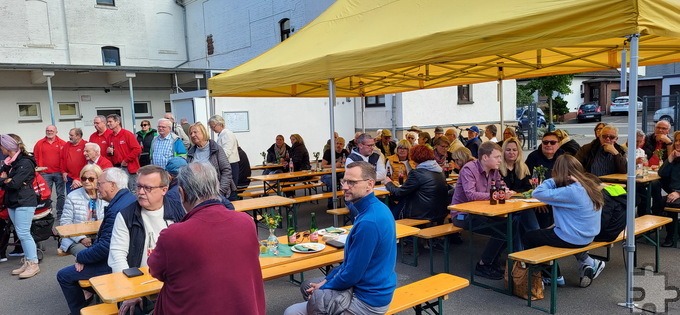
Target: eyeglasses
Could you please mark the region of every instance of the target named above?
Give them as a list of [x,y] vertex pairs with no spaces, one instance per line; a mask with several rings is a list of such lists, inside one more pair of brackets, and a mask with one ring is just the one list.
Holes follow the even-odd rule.
[[145,123],[140,125],[143,127],[146,126],[150,126],[150,124],[147,124]]
[[601,137],[606,140],[613,140],[617,139],[617,136],[615,135],[608,135],[602,134]]
[[80,178],[82,182],[84,182],[88,181],[93,183],[94,181],[95,183],[96,178],[94,177],[82,177]]
[[136,189],[136,191],[140,191],[138,190],[142,189],[147,193],[151,193],[154,189],[159,188],[165,187],[163,186],[148,186],[140,185],[138,182]]
[[558,141],[554,140],[543,140],[542,143],[544,145],[556,145]]
[[358,183],[363,181],[367,181],[370,179],[352,180],[343,179],[340,181],[341,185],[347,185],[348,187],[352,187],[356,185]]

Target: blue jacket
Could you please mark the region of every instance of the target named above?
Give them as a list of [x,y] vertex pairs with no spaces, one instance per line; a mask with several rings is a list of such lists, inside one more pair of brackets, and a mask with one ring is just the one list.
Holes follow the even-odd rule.
[[[135,203],[120,211],[129,232],[129,243],[127,260],[130,267],[140,267],[143,255],[145,254],[145,249],[144,245],[146,237],[146,233],[141,214],[141,206],[136,201]],[[169,198],[164,198],[163,202],[164,220],[169,220],[175,222],[180,222],[186,213],[181,203]]]
[[533,197],[547,204],[552,206],[555,225],[554,230],[555,234],[562,240],[575,245],[586,245],[592,242],[595,236],[600,233],[601,217],[600,209],[595,209],[591,199],[589,198],[585,189],[579,183],[575,183],[562,187],[556,187],[556,186],[553,178],[546,180],[533,191]]
[[90,247],[78,253],[76,257],[76,262],[86,264],[107,263],[109,252],[113,226],[118,212],[137,202],[136,197],[127,189],[120,189],[105,209],[104,218],[97,234],[97,238]]
[[395,270],[396,256],[396,228],[394,218],[388,207],[376,198],[374,194],[370,194],[352,204],[356,209],[358,214],[346,240],[343,263],[326,276],[327,282],[320,288],[324,289],[343,290],[353,288],[355,296],[367,304],[376,307],[386,306],[390,304],[397,282],[397,278]]

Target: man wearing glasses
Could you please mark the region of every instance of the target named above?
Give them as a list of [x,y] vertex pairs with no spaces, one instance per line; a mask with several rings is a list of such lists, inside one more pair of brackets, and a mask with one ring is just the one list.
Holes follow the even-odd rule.
[[151,164],[159,166],[163,168],[166,166],[168,160],[173,157],[185,157],[187,153],[181,138],[171,131],[172,127],[172,121],[164,118],[158,120],[158,135],[152,140],[150,153],[151,159]]
[[598,176],[619,173],[626,173],[627,162],[625,149],[620,145],[616,143],[618,136],[618,129],[611,125],[606,125],[601,131],[598,140],[585,145],[578,151],[575,157],[583,166],[586,171]]
[[548,132],[543,135],[541,144],[538,149],[532,152],[527,156],[526,163],[532,175],[534,175],[534,168],[538,166],[542,166],[546,168],[546,170],[543,175],[545,179],[551,178],[552,169],[557,157],[565,153],[562,149],[559,148],[559,141],[557,135],[553,132]]
[[71,314],[79,314],[81,309],[86,306],[87,302],[78,281],[101,275],[110,273],[111,269],[107,263],[109,252],[112,230],[117,216],[120,210],[135,204],[135,196],[127,189],[128,177],[123,170],[116,168],[108,168],[97,178],[97,188],[100,198],[109,203],[104,209],[104,217],[97,234],[96,240],[90,246],[76,254],[76,264],[61,269],[56,276],[68,305]]
[[[165,197],[170,181],[168,173],[161,167],[154,165],[147,165],[138,170],[136,188],[137,202],[119,212],[116,218],[112,233],[108,264],[114,272],[120,272],[125,268],[147,266],[147,260],[154,248],[160,232],[172,224],[181,220],[184,216],[185,212],[180,202]],[[132,308],[141,307],[147,314],[153,306],[147,299],[137,298],[125,301],[120,305],[121,314],[126,313]]]
[[647,158],[649,166],[659,165],[661,161],[665,161],[668,157],[668,153],[673,151],[672,147],[673,141],[669,135],[670,129],[670,123],[665,120],[661,120],[656,123],[654,132],[649,134],[645,138],[645,143],[643,147]]
[[[343,264],[333,270],[324,278],[313,279],[302,283],[301,288],[306,302],[295,304],[286,309],[283,315],[306,314],[383,314],[387,311],[396,287],[396,234],[395,223],[389,208],[375,197],[373,190],[376,180],[375,168],[369,163],[361,161],[348,164],[344,177],[341,182],[345,200],[352,211],[358,213],[345,244]],[[347,303],[331,303],[336,298],[346,298]]]
[[379,182],[384,181],[386,176],[385,159],[382,154],[374,152],[375,144],[375,140],[370,135],[363,133],[356,139],[357,147],[351,151],[345,162],[346,167],[353,162],[363,161],[373,165],[376,169],[376,180]]

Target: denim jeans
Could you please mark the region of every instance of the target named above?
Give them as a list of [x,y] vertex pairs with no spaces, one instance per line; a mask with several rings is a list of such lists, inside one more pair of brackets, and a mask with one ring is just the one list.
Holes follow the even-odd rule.
[[42,176],[46,182],[47,186],[48,186],[54,194],[55,191],[57,196],[57,200],[56,211],[57,209],[56,218],[57,222],[60,220],[65,202],[65,187],[62,175],[61,173],[43,173]]
[[73,180],[72,178],[67,176],[67,179],[64,184],[66,189],[66,195],[70,194],[74,189],[71,188],[72,182],[73,184]]
[[541,229],[540,228],[535,212],[532,208],[528,210],[523,211],[513,214],[513,229],[514,233],[513,238],[513,243],[514,251],[521,251],[525,249],[522,240],[524,234],[530,231]]
[[32,221],[35,211],[35,207],[19,207],[15,208],[8,208],[10,218],[14,224],[15,230],[20,240],[27,261],[38,263],[37,249],[36,244],[30,232]]
[[96,264],[91,264],[85,265],[82,271],[78,272],[73,265],[61,269],[57,274],[57,280],[61,288],[69,308],[71,314],[80,314],[80,310],[85,306],[85,300],[82,288],[79,286],[78,281],[105,274],[111,273],[111,269],[108,265],[106,261]]

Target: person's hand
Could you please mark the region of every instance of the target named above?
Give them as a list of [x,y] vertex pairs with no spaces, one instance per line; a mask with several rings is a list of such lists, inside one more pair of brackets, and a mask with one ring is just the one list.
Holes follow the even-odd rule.
[[576,179],[573,175],[569,175],[569,180],[570,178],[573,182],[577,183],[579,182],[578,179]]
[[324,280],[318,283],[310,283],[310,289],[309,287],[306,291],[308,294],[312,294],[314,291],[318,289],[326,283],[326,279],[324,279]]
[[122,161],[121,163],[121,167],[127,167],[127,162],[126,161]]
[[135,306],[139,305],[141,307],[142,303],[142,299],[140,298],[136,298],[132,299],[123,301],[120,307],[118,315],[123,315],[128,314],[133,315],[135,311]]
[[4,180],[5,185],[6,184],[10,183],[12,179],[10,178],[8,178]]
[[82,187],[82,184],[80,180],[74,179],[71,185],[71,189],[76,189]]
[[656,141],[661,142],[662,142],[667,145],[672,143],[672,141],[668,135],[664,134],[656,134],[655,137]]
[[391,178],[386,176],[385,181],[385,183],[390,183],[390,182],[394,183],[394,182]]
[[81,272],[84,268],[84,264],[78,263],[76,262],[74,266],[77,272]]
[[619,153],[613,145],[609,144],[604,144],[603,147],[604,151],[609,153],[613,155],[618,155]]
[[68,178],[67,175],[67,173],[62,173],[62,177],[64,182],[66,182]]
[[92,244],[92,239],[88,237],[83,238],[80,242],[80,243],[86,247],[90,247]]
[[667,202],[671,203],[674,202],[680,198],[680,193],[678,192],[671,192],[667,197]]
[[680,151],[676,150],[674,150],[669,154],[668,158],[669,162],[673,162],[674,159],[678,157],[680,157]]

